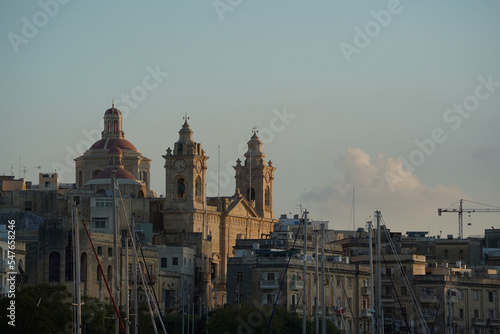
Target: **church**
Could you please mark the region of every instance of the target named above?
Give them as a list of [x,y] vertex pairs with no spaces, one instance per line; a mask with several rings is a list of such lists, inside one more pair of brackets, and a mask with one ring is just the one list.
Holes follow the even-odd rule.
[[[75,159],[75,177],[77,189],[83,191],[90,197],[96,197],[100,201],[112,195],[111,176],[113,172],[123,194],[131,199],[131,216],[142,217],[142,223],[153,223],[152,246],[165,246],[190,247],[195,249],[194,270],[194,286],[191,300],[202,302],[211,296],[219,306],[225,304],[227,296],[226,289],[227,258],[234,256],[233,247],[238,239],[258,239],[272,232],[275,222],[273,211],[273,185],[275,168],[270,160],[266,162],[261,142],[255,130],[248,143],[248,149],[241,161],[238,157],[234,164],[236,188],[232,196],[206,197],[207,156],[200,143],[194,141],[193,132],[186,117],[179,133],[178,140],[163,154],[165,173],[165,198],[158,198],[151,189],[150,178],[151,159],[143,156],[137,148],[125,138],[122,128],[123,117],[120,111],[113,106],[104,112],[104,128],[101,139],[96,142],[81,156]],[[93,229],[105,226],[106,221],[97,222],[96,219],[102,219],[102,213],[93,218],[93,209],[81,211],[88,213]],[[120,218],[120,227],[123,231],[128,223]],[[93,203],[96,199],[86,202]],[[150,205],[144,205],[145,200]]]

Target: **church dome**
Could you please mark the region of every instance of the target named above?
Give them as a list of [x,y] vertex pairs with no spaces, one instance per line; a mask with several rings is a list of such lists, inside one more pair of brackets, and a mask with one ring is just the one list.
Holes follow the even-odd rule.
[[118,111],[118,109],[114,107],[114,104],[113,107],[106,110],[105,115],[120,115],[120,116],[122,115],[120,111],[119,109]]
[[132,150],[137,151],[136,147],[130,142],[124,139],[118,138],[103,138],[94,143],[90,148],[91,149],[111,149],[115,147],[115,146],[120,149]]

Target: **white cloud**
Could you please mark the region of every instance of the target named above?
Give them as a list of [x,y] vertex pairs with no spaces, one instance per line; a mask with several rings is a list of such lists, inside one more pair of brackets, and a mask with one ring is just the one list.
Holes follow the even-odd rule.
[[[334,229],[352,229],[352,208],[353,186],[355,189],[356,227],[363,226],[376,209],[381,211],[385,222],[390,229],[403,232],[410,230],[427,230],[431,226],[431,235],[439,234],[440,230],[446,231],[442,234],[457,234],[458,225],[450,225],[448,220],[437,216],[437,207],[445,207],[458,200],[467,197],[458,187],[438,184],[430,186],[421,181],[417,176],[409,173],[402,173],[402,164],[400,160],[379,155],[374,159],[366,152],[359,148],[349,147],[346,153],[336,160],[336,167],[342,176],[321,187],[317,187],[304,194],[301,200],[309,205],[311,213],[315,219],[320,219],[317,210],[321,210],[321,218],[331,220]],[[387,174],[400,176],[392,186],[387,178]],[[457,217],[450,217],[454,222]]]

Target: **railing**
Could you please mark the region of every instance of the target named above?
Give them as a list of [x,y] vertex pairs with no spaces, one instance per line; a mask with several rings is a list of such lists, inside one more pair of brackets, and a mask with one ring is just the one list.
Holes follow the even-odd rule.
[[487,323],[488,323],[493,326],[500,326],[500,320],[498,319],[487,319]]
[[420,300],[421,302],[430,303],[434,303],[438,302],[437,296],[435,295],[422,295],[420,296]]
[[486,319],[482,318],[472,318],[472,325],[479,326],[486,326]]
[[373,312],[369,309],[361,309],[361,317],[371,317],[372,313]]
[[361,287],[361,294],[367,296],[365,295],[369,295],[371,294],[371,290],[370,287]]
[[303,289],[303,281],[292,281],[290,285],[290,289],[295,290]]
[[279,288],[279,280],[261,280],[260,283],[260,288],[263,289],[275,289]]

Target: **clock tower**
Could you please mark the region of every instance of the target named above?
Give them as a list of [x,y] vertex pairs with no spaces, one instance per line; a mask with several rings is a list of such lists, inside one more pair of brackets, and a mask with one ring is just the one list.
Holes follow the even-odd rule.
[[273,184],[275,168],[270,160],[267,164],[264,159],[266,156],[262,151],[262,143],[257,135],[257,131],[255,129],[251,138],[248,142],[248,150],[244,155],[246,160],[242,163],[240,159],[238,159],[234,168],[236,171],[236,187],[242,194],[252,205],[260,217],[267,218],[274,218],[273,211]]
[[166,199],[165,205],[165,209],[170,210],[203,210],[205,207],[205,190],[206,162],[208,158],[202,149],[200,144],[193,141],[193,133],[187,121],[189,119],[185,117],[185,121],[179,133],[179,139],[174,145],[173,150],[169,147],[166,153],[163,157],[165,159],[166,183],[165,195]]

